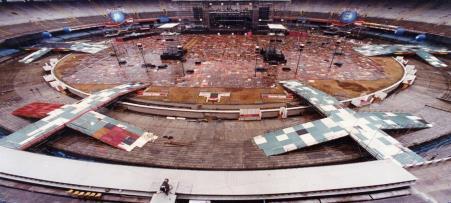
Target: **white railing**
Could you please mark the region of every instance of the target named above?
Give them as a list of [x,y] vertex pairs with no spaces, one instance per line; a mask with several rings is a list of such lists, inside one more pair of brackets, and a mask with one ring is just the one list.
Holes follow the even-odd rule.
[[365,95],[353,98],[340,101],[343,103],[351,103],[352,101],[360,99],[361,100],[367,100],[378,96],[375,95],[382,93],[380,92],[383,92],[387,94],[394,90],[395,89],[405,80],[407,73],[406,68],[404,64],[393,57],[394,60],[400,64],[403,69],[403,74],[402,78],[393,84],[388,87],[376,91]]
[[[140,111],[136,108],[140,108],[144,109],[164,111],[186,113],[211,114],[236,114],[236,116],[239,116],[240,109],[232,110],[220,110],[198,109],[191,109],[183,108],[167,107],[151,105],[146,105],[128,102],[117,102],[127,107],[132,107],[136,111]],[[406,77],[406,70],[404,64],[403,64],[394,58],[403,68],[403,77],[398,81],[388,87],[381,90],[376,91],[366,95],[349,99],[339,101],[346,104],[348,104],[353,100],[361,98],[368,98],[373,97],[381,92],[389,93],[398,87]],[[56,76],[53,68],[51,73],[58,82],[69,91],[74,94],[81,97],[85,97],[90,95],[89,93],[82,91],[71,86],[65,83]],[[296,107],[291,107],[287,108],[287,111],[290,116],[290,112],[297,111],[311,107],[309,106],[298,106]],[[261,112],[264,113],[279,113],[280,108],[273,108],[269,109],[262,109]],[[68,54],[58,61],[55,67],[62,61],[63,61],[72,54]]]

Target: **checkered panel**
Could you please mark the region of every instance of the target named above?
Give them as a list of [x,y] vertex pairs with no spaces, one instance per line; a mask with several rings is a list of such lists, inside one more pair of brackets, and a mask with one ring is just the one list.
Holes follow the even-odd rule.
[[[126,123],[118,121],[114,119],[98,113],[93,111],[84,114],[80,117],[66,125],[68,127],[81,132],[99,140],[114,147],[130,151],[138,145],[133,144],[139,140],[137,139],[149,139],[146,137],[140,138],[143,136],[147,136],[148,133],[136,127]],[[147,142],[148,140],[144,141]]]
[[[0,140],[0,146],[16,149],[19,149],[30,146],[35,143],[53,134],[67,125],[71,120],[80,116],[92,110],[96,110],[106,105],[115,99],[121,96],[144,87],[144,84],[123,84],[125,85],[120,85],[113,88],[100,91],[93,94],[77,103],[63,106],[48,113],[48,116],[17,131],[1,139]],[[92,132],[90,130],[90,128],[94,127],[89,125],[91,123],[83,123],[88,125],[87,126],[78,125],[90,136]],[[141,135],[142,130],[139,130],[132,127],[128,127],[127,130],[131,132]],[[123,149],[128,149],[126,145]]]
[[51,51],[53,49],[47,48],[42,48],[28,55],[19,61],[20,62],[28,64],[33,62],[43,56]]
[[255,137],[254,141],[264,152],[267,156],[280,154],[317,144],[349,135],[371,154],[378,159],[390,159],[401,165],[412,164],[424,161],[422,157],[419,156],[407,148],[402,146],[399,142],[379,129],[394,129],[419,128],[432,127],[427,122],[420,118],[407,113],[374,112],[366,113],[357,113],[350,109],[342,107],[340,103],[334,98],[320,91],[296,81],[283,81],[283,85],[299,96],[303,97],[322,113],[328,117],[323,119],[294,126]]
[[19,149],[23,146],[29,145],[29,143],[33,143],[37,140],[44,138],[52,134],[58,130],[64,123],[68,121],[68,119],[62,118],[53,118],[55,119],[44,120],[40,120],[32,124],[28,125],[21,129],[7,136],[0,139],[0,146],[6,147],[14,149]]
[[98,44],[80,43],[74,43],[76,44],[72,44],[69,49],[73,51],[82,52],[87,53],[94,54],[107,48],[108,47],[102,44]]
[[428,63],[434,67],[441,68],[448,67],[448,65],[441,61],[430,53],[447,53],[450,51],[445,48],[438,48],[422,46],[414,45],[390,45],[380,44],[378,45],[366,45],[359,47],[354,48],[354,50],[365,56],[372,56],[385,55],[396,54],[400,55],[405,54],[411,54],[415,53],[416,54],[423,59]]
[[337,100],[333,97],[319,90],[309,86],[301,83],[297,81],[282,81],[283,86],[296,94],[301,97],[305,99],[315,107],[319,111],[323,114],[327,116],[331,115],[332,112],[343,108],[342,104]]
[[366,45],[359,47],[354,48],[354,50],[365,56],[369,56],[388,55],[392,54],[399,49],[398,48],[398,47],[391,45],[387,45],[382,44],[378,45]]
[[425,161],[424,159],[409,149],[405,147],[395,139],[388,135],[384,132],[380,130],[376,127],[370,124],[366,125],[358,124],[348,131],[353,139],[355,140],[373,156],[378,159],[390,159],[402,166],[409,164],[413,164]]
[[448,67],[448,65],[441,61],[439,59],[425,51],[421,50],[419,50],[415,52],[416,54],[417,55],[428,63],[432,66],[438,68],[444,68]]
[[291,151],[314,145],[347,136],[348,134],[344,129],[340,127],[333,121],[329,118],[325,118],[320,120],[319,120],[302,124],[271,132],[255,137],[254,136],[254,141],[260,149],[262,149],[267,156],[282,154]]
[[410,129],[414,128],[416,129],[427,128],[432,127],[432,124],[427,123],[424,119],[421,118],[408,113],[402,113],[380,112],[359,112],[357,117],[364,118],[372,123],[376,127],[383,130],[402,129]]

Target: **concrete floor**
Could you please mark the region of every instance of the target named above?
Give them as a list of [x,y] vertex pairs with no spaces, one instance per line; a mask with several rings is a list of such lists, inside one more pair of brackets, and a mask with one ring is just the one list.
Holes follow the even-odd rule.
[[67,104],[77,101],[76,99],[60,93],[56,91],[47,84],[41,76],[45,74],[42,66],[52,58],[55,57],[62,57],[57,55],[45,57],[44,58],[32,64],[24,64],[17,62],[19,58],[0,64],[0,119],[0,125],[11,131],[15,131],[27,125],[30,121],[12,115],[11,112],[20,107],[32,102],[43,102]]
[[85,202],[85,201],[68,197],[64,197],[47,194],[32,192],[31,191],[23,190],[12,188],[0,186],[0,203],[20,203],[24,202],[47,203],[72,203]]
[[411,195],[380,200],[370,201],[373,203],[391,203],[395,202],[404,203],[447,203],[451,202],[451,161],[447,161],[447,162],[426,166],[411,168],[407,169],[418,178],[415,185],[411,189]]
[[448,162],[435,164],[434,165],[415,168],[410,168],[409,171],[418,178],[417,182],[413,188],[413,193],[426,199],[430,202],[451,202],[451,161],[446,161]]
[[[328,164],[340,162],[348,162],[370,157],[366,151],[360,148],[358,144],[348,137],[321,145],[279,156],[267,157],[252,141],[253,137],[268,131],[306,122],[317,117],[308,116],[292,118],[282,120],[274,119],[268,119],[260,121],[224,121],[194,122],[183,120],[169,120],[165,118],[127,112],[113,112],[106,113],[107,115],[135,125],[159,136],[155,142],[146,144],[143,148],[136,148],[130,152],[113,148],[87,136],[70,131],[64,136],[48,144],[53,148],[76,154],[130,164],[176,168],[228,169],[252,169],[277,168]],[[171,137],[171,140],[164,137]]]

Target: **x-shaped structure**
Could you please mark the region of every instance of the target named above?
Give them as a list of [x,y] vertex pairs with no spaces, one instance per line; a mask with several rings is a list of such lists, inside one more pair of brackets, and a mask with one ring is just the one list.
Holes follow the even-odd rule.
[[78,43],[48,43],[41,45],[35,46],[37,47],[25,48],[27,49],[36,50],[19,61],[20,62],[27,64],[34,62],[48,53],[53,50],[64,51],[70,51],[94,54],[107,48],[107,46],[99,43],[93,44],[92,44],[80,42]]
[[104,90],[94,93],[80,101],[74,104],[64,105],[50,112],[42,119],[30,124],[19,130],[5,137],[0,139],[0,146],[16,149],[25,149],[45,139],[66,127],[76,130],[114,147],[129,151],[133,150],[136,147],[141,147],[148,142],[157,138],[154,135],[130,124],[116,120],[112,118],[95,111],[112,103],[120,97],[146,87],[146,85],[138,83],[131,83],[117,86],[113,88]]
[[437,54],[446,55],[450,53],[449,49],[443,48],[438,48],[419,45],[406,45],[396,44],[392,45],[384,44],[376,44],[374,45],[366,45],[359,47],[354,48],[354,50],[366,56],[392,55],[411,55],[415,54],[421,58],[434,67],[441,68],[439,67],[445,68],[449,66],[431,54]]
[[297,81],[282,81],[284,87],[306,100],[318,111],[327,118],[322,119],[297,125],[274,131],[254,137],[254,141],[261,150],[268,156],[281,154],[340,138],[347,136],[351,136],[355,141],[377,159],[390,159],[403,166],[424,161],[423,158],[404,146],[395,139],[381,130],[400,129],[418,129],[431,127],[433,126],[419,117],[406,113],[376,112],[357,112],[345,107],[337,100],[333,97],[321,91]]

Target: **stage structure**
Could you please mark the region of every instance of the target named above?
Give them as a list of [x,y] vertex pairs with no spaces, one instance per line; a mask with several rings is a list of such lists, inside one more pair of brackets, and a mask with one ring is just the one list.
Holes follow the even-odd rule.
[[165,45],[165,48],[163,52],[159,57],[163,60],[182,60],[184,56],[185,52],[185,51],[181,45],[181,44],[177,37],[179,34],[177,31],[179,24],[180,23],[167,23],[158,27],[158,29],[161,29],[165,31],[162,34]]
[[282,43],[283,39],[282,39],[286,32],[287,32],[287,28],[281,24],[267,24],[267,25],[270,30],[269,34],[271,37],[270,42],[267,48],[261,49],[261,51],[260,52],[265,62],[267,62],[271,65],[275,65],[282,64],[286,63],[287,61],[285,58],[285,56],[280,49],[279,46]]
[[210,29],[212,29],[225,32],[230,31],[237,31],[244,32],[251,29],[252,23],[252,10],[236,10],[227,8],[227,10],[211,11],[209,13],[209,17],[210,21],[209,24]]
[[226,2],[212,1],[194,1],[198,3],[192,8],[194,21],[197,26],[202,26],[211,32],[242,33],[250,31],[269,31],[267,24],[272,23],[271,12],[271,7],[275,4],[282,4],[291,1],[230,1]]

